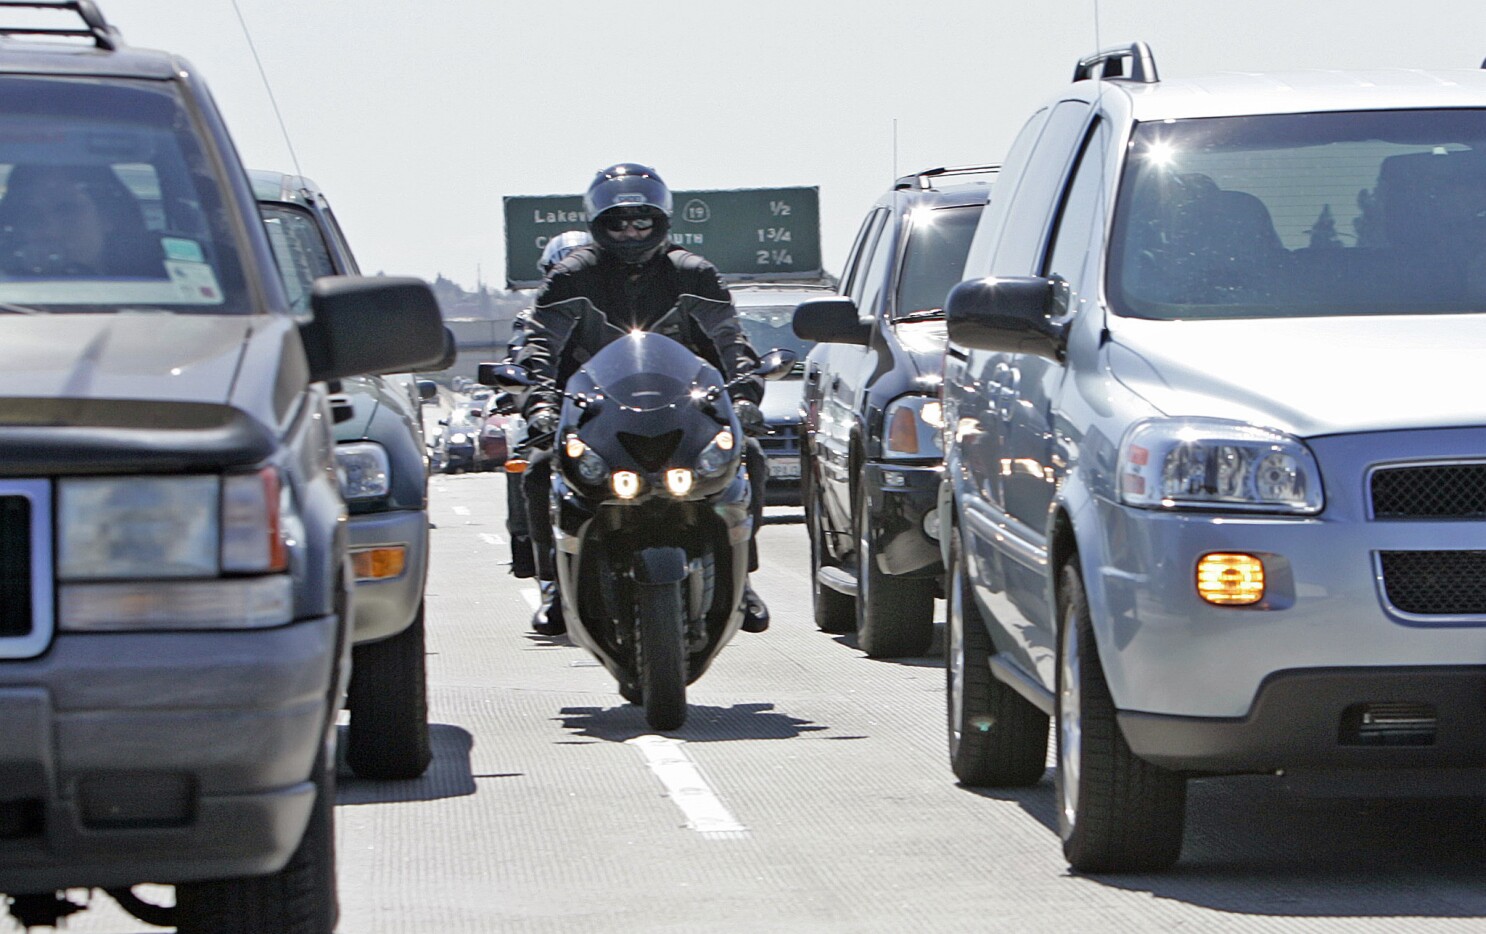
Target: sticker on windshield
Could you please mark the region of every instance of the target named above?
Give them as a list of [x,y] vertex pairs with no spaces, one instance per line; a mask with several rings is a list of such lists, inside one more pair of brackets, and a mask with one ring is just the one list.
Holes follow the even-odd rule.
[[163,237],[161,241],[166,260],[182,261],[189,263],[205,263],[205,257],[200,244],[194,240],[174,237]]
[[211,266],[205,263],[170,260],[165,263],[171,280],[181,300],[185,302],[200,304],[217,304],[222,302],[223,294]]

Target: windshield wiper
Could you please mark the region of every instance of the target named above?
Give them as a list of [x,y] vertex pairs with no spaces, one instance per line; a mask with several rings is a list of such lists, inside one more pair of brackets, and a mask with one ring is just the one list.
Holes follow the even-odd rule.
[[6,313],[32,315],[43,314],[42,310],[23,305],[0,302],[0,313]]
[[933,308],[915,311],[905,315],[900,316],[895,319],[895,323],[909,322],[927,320],[938,320],[946,318],[943,308]]

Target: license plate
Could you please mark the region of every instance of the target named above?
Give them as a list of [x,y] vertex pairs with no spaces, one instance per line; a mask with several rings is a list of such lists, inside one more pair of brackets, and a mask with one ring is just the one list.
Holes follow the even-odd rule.
[[788,457],[786,458],[771,458],[768,462],[769,478],[798,479],[800,475],[800,466],[798,457]]

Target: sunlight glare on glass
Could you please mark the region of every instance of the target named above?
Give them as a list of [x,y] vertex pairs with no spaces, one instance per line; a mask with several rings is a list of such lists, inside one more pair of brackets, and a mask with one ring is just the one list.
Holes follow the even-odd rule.
[[1150,145],[1145,156],[1154,166],[1161,168],[1168,168],[1174,163],[1177,153],[1175,146],[1168,141],[1158,140]]

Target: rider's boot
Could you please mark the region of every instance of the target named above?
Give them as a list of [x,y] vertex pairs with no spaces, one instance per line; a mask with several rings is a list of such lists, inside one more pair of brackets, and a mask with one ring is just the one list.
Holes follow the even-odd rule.
[[769,627],[770,617],[766,604],[749,583],[745,584],[743,601],[744,617],[741,627],[743,631],[753,633],[765,632]]
[[556,581],[540,581],[542,603],[533,616],[531,626],[536,633],[546,636],[554,636],[567,632],[561,604],[559,588]]

